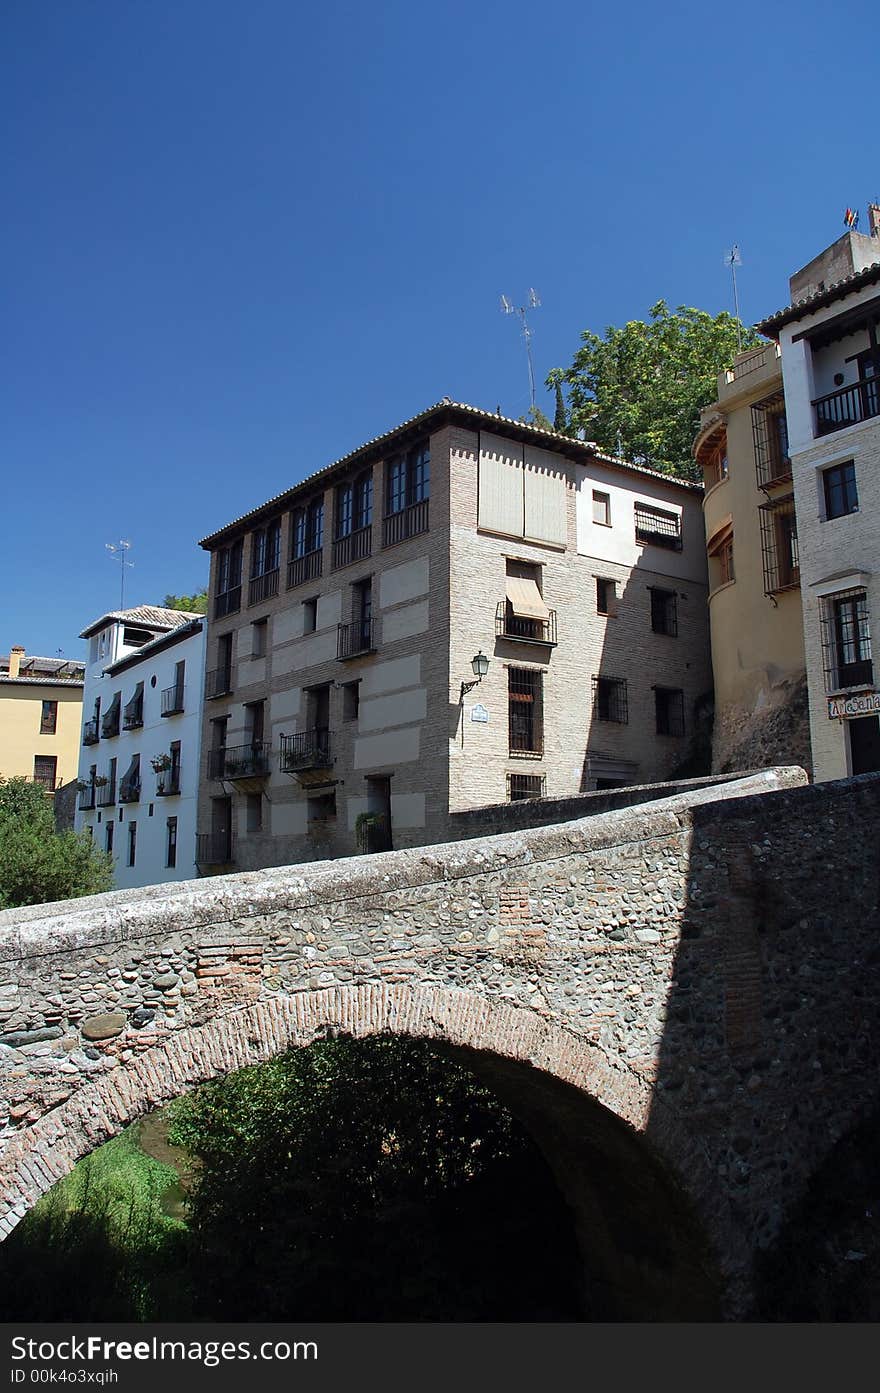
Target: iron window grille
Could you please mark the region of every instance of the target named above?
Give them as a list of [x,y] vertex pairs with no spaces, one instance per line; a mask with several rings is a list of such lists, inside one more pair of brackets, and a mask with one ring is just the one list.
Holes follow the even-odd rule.
[[507,785],[507,801],[515,801],[538,798],[545,796],[546,788],[546,775],[507,773],[506,777]]
[[681,737],[685,732],[684,707],[684,693],[679,689],[671,689],[660,687],[654,687],[655,700],[656,734]]
[[651,617],[651,626],[654,633],[675,637],[678,635],[677,611],[677,597],[676,592],[656,587],[649,587],[650,591]]
[[594,717],[601,721],[622,724],[628,724],[628,700],[626,679],[593,675],[592,680],[592,704]]
[[635,535],[638,542],[678,551],[682,551],[681,518],[679,514],[637,502],[634,506]]
[[783,392],[780,391],[751,406],[753,438],[758,488],[763,488],[791,477],[787,422]]
[[542,673],[533,669],[512,668],[508,669],[509,741],[509,753],[516,756],[540,758],[543,754],[543,680]]
[[870,625],[866,591],[862,588],[854,588],[821,599],[821,623],[823,666],[826,691],[832,692],[851,687],[870,687],[873,683],[873,670]]
[[765,594],[772,594],[800,585],[798,540],[794,499],[792,494],[785,497],[761,506],[759,510],[764,586]]

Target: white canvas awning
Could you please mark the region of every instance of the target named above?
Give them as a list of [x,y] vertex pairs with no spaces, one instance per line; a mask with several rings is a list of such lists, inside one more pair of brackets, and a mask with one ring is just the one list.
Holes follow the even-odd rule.
[[536,582],[532,579],[520,577],[506,576],[506,594],[515,615],[519,617],[541,620],[546,622],[549,618],[549,610],[542,598]]

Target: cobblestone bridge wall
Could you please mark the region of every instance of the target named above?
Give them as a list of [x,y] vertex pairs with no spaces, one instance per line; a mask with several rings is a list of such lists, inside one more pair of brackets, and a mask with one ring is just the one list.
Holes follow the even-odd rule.
[[[644,1163],[645,1186],[621,1161],[618,1199],[648,1207],[653,1185],[670,1184],[705,1235],[730,1312],[744,1308],[753,1253],[773,1240],[785,1212],[831,1146],[875,1101],[880,854],[876,836],[880,775],[810,787],[799,770],[773,770],[597,817],[441,846],[124,892],[0,915],[0,1231],[8,1233],[31,1203],[83,1155],[131,1120],[204,1080],[334,1030],[360,1036],[387,1030],[435,1040],[501,1068],[513,1107],[518,1089],[548,1155],[584,1227],[611,1201],[615,1181],[586,1201],[586,1171],[611,1144]],[[547,1080],[550,1091],[529,1101],[531,1080]],[[630,1279],[620,1263],[608,1280],[624,1288]]]

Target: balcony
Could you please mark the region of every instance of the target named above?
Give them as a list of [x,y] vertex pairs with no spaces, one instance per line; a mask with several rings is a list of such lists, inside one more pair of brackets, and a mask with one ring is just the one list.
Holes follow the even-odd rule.
[[281,735],[280,767],[282,772],[292,774],[311,769],[326,769],[332,767],[331,742],[331,732],[327,729],[314,729],[289,736]]
[[253,741],[244,745],[214,749],[209,751],[209,778],[231,780],[260,779],[269,775],[269,761],[270,747],[262,741]]
[[117,701],[111,707],[102,719],[101,726],[101,733],[103,738],[112,738],[118,736],[120,732],[120,707]]
[[205,691],[205,699],[210,700],[231,693],[232,689],[231,680],[231,668],[227,666],[206,672]]
[[338,625],[337,659],[344,660],[364,655],[375,651],[375,640],[374,621],[370,619],[364,619],[348,624],[342,624]]
[[279,590],[279,579],[280,571],[278,567],[262,575],[254,577],[250,580],[248,605],[253,605],[277,595]]
[[880,376],[871,376],[814,400],[812,404],[816,415],[816,436],[824,436],[865,420],[880,416]]
[[96,806],[100,808],[109,807],[115,805],[116,801],[116,788],[115,781],[109,781],[104,785],[96,788]]
[[140,801],[141,785],[139,778],[138,780],[124,781],[120,784],[119,793],[119,801],[122,803],[135,803]]
[[80,789],[79,794],[78,808],[82,811],[93,810],[96,805],[96,790],[94,784],[89,784],[88,787]]
[[496,638],[517,642],[541,644],[547,647],[557,647],[557,614],[555,610],[549,610],[547,619],[520,616],[512,612],[508,601],[501,600],[496,607],[495,630]]
[[425,499],[397,512],[393,513],[383,519],[383,530],[382,543],[383,547],[393,545],[414,536],[429,531],[429,500]]
[[342,568],[360,559],[368,558],[371,554],[372,527],[367,525],[337,539],[333,544],[332,565],[334,570]]
[[169,771],[165,773],[158,773],[156,783],[156,797],[176,796],[180,794],[180,780],[179,773],[173,771]]
[[289,589],[322,576],[322,551],[318,549],[296,558],[291,558],[288,563],[287,580],[287,588]]
[[218,833],[198,834],[196,860],[199,866],[215,866],[231,864],[233,860],[231,837],[231,832],[220,832]]
[[92,745],[99,742],[99,718],[95,717],[84,723],[82,744],[86,745]]
[[182,713],[184,709],[184,686],[176,684],[176,685],[163,690],[161,694],[161,709],[160,713],[162,717],[167,717]]
[[129,731],[143,727],[143,700],[142,698],[135,702],[130,703],[123,709],[123,717],[122,724],[124,730]]
[[214,618],[218,619],[239,611],[241,606],[241,585],[239,584],[215,596],[214,607]]

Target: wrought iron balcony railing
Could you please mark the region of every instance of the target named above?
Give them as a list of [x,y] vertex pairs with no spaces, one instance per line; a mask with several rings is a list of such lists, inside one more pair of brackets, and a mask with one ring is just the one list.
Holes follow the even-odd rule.
[[209,751],[209,778],[232,780],[265,777],[269,772],[270,746],[261,741],[254,741],[247,744],[232,747],[228,746]]
[[115,781],[110,781],[105,785],[96,788],[96,806],[101,808],[112,806],[116,803],[116,786]]
[[816,435],[821,436],[838,431],[848,426],[880,415],[880,376],[872,376],[814,400],[812,404],[816,413]]
[[156,796],[159,797],[179,795],[180,791],[180,779],[179,774],[172,771],[164,773],[158,773],[156,777]]
[[99,720],[97,716],[84,723],[83,730],[83,738],[82,743],[85,745],[91,745],[99,742]]
[[143,727],[143,701],[141,697],[136,703],[131,703],[126,706],[123,711],[123,729],[129,731]]
[[205,691],[206,701],[230,693],[232,689],[231,682],[231,668],[227,666],[206,672]]
[[120,708],[118,704],[106,713],[102,719],[101,724],[101,733],[103,738],[112,738],[118,736],[120,732]]
[[94,785],[90,784],[87,788],[80,790],[78,806],[80,810],[91,810],[95,808],[96,790]]
[[555,610],[549,610],[547,620],[515,615],[507,601],[500,601],[496,607],[495,628],[496,637],[518,642],[524,642],[542,644],[549,647],[557,645],[557,614]]
[[166,717],[182,713],[184,709],[184,685],[177,684],[162,691],[161,696],[161,716]]
[[140,801],[141,785],[139,781],[124,781],[120,784],[119,791],[119,801],[123,803],[132,803]]
[[281,772],[294,773],[309,769],[332,767],[331,742],[331,731],[322,728],[309,730],[298,734],[281,736],[280,763]]
[[338,629],[337,658],[343,660],[375,651],[375,633],[373,620],[365,619],[348,624],[339,624]]
[[217,833],[197,834],[197,843],[196,861],[199,866],[213,866],[231,864],[234,860],[232,849],[231,831]]

